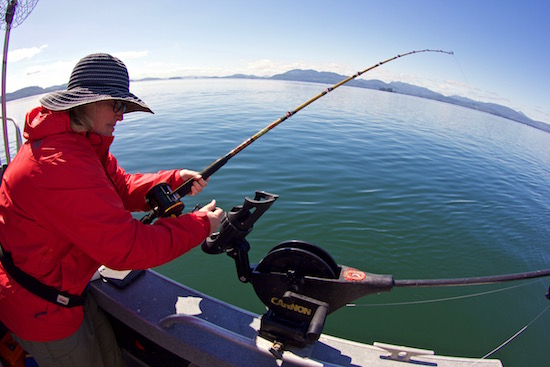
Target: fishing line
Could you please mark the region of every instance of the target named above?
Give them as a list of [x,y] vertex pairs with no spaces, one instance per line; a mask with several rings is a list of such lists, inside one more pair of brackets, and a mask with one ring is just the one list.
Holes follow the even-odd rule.
[[470,94],[470,98],[471,102],[473,102],[474,105],[476,110],[481,113],[481,117],[486,124],[488,121],[488,119],[486,115],[488,112],[484,112],[481,107],[481,102],[476,97],[476,95],[458,59],[456,55],[453,54],[454,58],[455,61],[463,77],[468,89]]
[[515,339],[544,314],[550,307],[550,305],[549,305],[530,322],[522,328],[512,336],[496,348],[484,356],[480,358],[480,360],[474,363],[469,367],[477,365],[480,361],[481,361],[488,358],[489,357],[504,347]]
[[[301,110],[325,95],[337,88],[365,73],[389,62],[409,55],[428,52],[449,54],[454,56],[454,52],[441,50],[423,49],[425,50],[416,50],[394,56],[369,67],[352,75],[330,87],[300,105],[293,110],[288,112],[265,127],[233,149],[224,156],[220,157],[199,173],[205,180],[226,164],[230,159],[259,138]],[[192,178],[174,190],[171,194],[178,200],[190,192],[194,179]],[[150,223],[160,215],[165,214],[160,212],[158,209],[153,207],[151,211],[140,220],[144,223]]]
[[502,292],[529,285],[541,281],[538,279],[526,283],[512,286],[489,291],[476,293],[444,298],[434,299],[428,300],[414,301],[394,303],[366,304],[347,304],[346,307],[372,307],[391,306],[395,306],[412,305],[434,303],[447,301],[451,301],[461,299],[471,298],[481,296]]
[[463,69],[460,64],[457,57],[453,54],[455,62],[456,62],[459,69],[460,70],[463,77],[469,90],[473,99],[474,96],[474,92]]

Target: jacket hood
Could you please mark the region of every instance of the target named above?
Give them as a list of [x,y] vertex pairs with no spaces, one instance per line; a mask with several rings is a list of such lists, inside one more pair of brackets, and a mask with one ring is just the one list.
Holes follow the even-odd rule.
[[25,139],[32,141],[36,141],[50,136],[67,132],[84,136],[89,142],[102,162],[106,159],[110,146],[114,140],[114,136],[102,136],[96,133],[76,133],[71,127],[69,113],[66,111],[52,111],[44,107],[36,107],[27,113],[23,135]]
[[23,136],[28,140],[38,140],[51,135],[69,131],[73,131],[70,126],[70,120],[68,111],[58,112],[51,111],[43,107],[36,107],[27,113],[25,123]]

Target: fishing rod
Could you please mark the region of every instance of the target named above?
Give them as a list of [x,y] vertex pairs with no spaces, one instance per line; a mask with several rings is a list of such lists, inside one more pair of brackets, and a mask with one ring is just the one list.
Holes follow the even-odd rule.
[[[453,55],[452,51],[426,49],[411,51],[403,54],[399,54],[386,60],[380,62],[354,74],[326,89],[297,107],[293,110],[280,117],[227,153],[213,162],[199,173],[205,180],[222,167],[233,157],[262,136],[298,112],[309,105],[335,89],[345,84],[363,74],[382,65],[399,58],[418,53],[430,52],[443,53]],[[172,192],[167,184],[161,184],[156,186],[147,194],[146,199],[152,209],[148,214],[141,219],[141,222],[148,224],[159,216],[167,216],[176,215],[183,210],[183,204],[179,200],[190,192],[194,180],[192,177]]]

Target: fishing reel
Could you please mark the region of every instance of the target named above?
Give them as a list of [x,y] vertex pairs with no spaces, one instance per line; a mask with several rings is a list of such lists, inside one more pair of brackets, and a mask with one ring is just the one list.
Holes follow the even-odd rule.
[[184,209],[184,205],[177,193],[173,192],[169,185],[164,182],[156,185],[147,192],[145,199],[147,203],[152,209],[153,213],[158,217],[173,217],[181,215]]
[[250,282],[259,298],[268,308],[261,318],[260,335],[277,343],[293,344],[301,347],[315,342],[321,334],[327,316],[355,299],[369,294],[390,291],[394,285],[393,276],[370,274],[342,265],[338,265],[326,251],[313,244],[296,240],[283,242],[272,248],[258,264],[250,266],[248,255],[250,246],[245,238],[251,231],[254,224],[279,196],[263,192],[257,192],[254,201],[246,197],[243,205],[234,208],[224,216],[219,231],[203,242],[202,250],[210,254],[226,253],[235,260],[239,279],[242,283]]

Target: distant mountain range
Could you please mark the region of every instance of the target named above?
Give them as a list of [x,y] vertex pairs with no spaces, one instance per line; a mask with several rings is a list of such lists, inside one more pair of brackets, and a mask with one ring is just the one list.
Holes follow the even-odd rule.
[[[345,85],[408,95],[435,100],[485,112],[525,124],[550,133],[550,125],[539,121],[532,120],[524,114],[507,107],[498,104],[481,102],[459,96],[445,96],[425,88],[399,82],[386,83],[379,80],[374,80],[353,79]],[[208,77],[212,78],[264,79],[320,83],[333,85],[348,77],[331,72],[320,72],[313,70],[304,70],[296,69],[269,77],[261,77],[250,75],[238,74],[222,77]],[[58,90],[66,89],[67,84],[53,86],[45,89],[37,86],[24,88],[12,93],[6,93],[6,100],[8,101]],[[148,78],[135,81],[160,80],[160,78]],[[187,79],[183,77],[175,77],[169,79]]]

